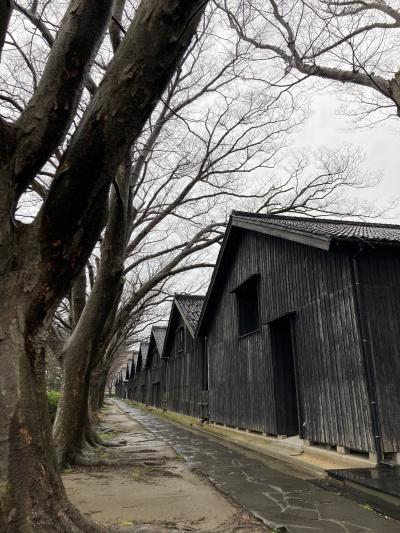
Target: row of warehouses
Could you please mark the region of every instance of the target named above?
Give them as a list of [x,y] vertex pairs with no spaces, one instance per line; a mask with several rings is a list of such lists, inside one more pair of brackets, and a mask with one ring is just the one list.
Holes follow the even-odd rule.
[[400,226],[334,220],[264,215],[234,212],[231,217],[206,296],[175,295],[167,327],[153,327],[148,341],[141,344],[137,356],[117,378],[116,393],[142,403],[231,426],[274,435],[298,436],[308,441],[369,453],[380,461],[398,461],[400,446]]

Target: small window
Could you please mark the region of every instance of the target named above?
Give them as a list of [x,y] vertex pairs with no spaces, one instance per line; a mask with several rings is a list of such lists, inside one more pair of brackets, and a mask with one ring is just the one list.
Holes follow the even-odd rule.
[[182,327],[177,330],[177,345],[176,343],[177,349],[177,353],[179,353],[183,351],[184,347],[184,328]]
[[237,302],[239,323],[239,337],[243,336],[256,331],[259,329],[258,288],[259,282],[258,284],[259,275],[253,275],[247,280],[234,290]]

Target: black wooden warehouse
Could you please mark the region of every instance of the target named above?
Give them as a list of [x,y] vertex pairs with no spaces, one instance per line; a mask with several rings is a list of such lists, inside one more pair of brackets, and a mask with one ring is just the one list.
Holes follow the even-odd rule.
[[[298,435],[306,440],[376,454],[381,460],[400,456],[400,226],[290,217],[269,216],[234,212],[230,220],[200,316],[201,297],[176,296],[172,307],[162,359],[152,357],[146,366],[141,346],[134,376],[134,399],[197,417],[206,417],[215,422],[275,435]],[[164,395],[157,392],[157,382]]]
[[144,403],[148,402],[147,401],[148,369],[147,371],[146,365],[148,353],[149,343],[145,342],[142,342],[139,348],[136,365],[134,368],[133,379],[129,386],[132,391],[131,399]]
[[382,455],[400,451],[400,226],[257,215],[235,212],[231,218],[202,311],[197,334],[207,338],[209,369],[209,415],[211,420],[277,435],[298,435],[309,440]]
[[205,296],[183,295],[175,295],[172,305],[163,353],[163,357],[166,363],[165,401],[167,409],[199,418],[206,418],[208,414],[207,404],[208,400],[208,378],[206,362],[204,358],[206,354],[203,350],[203,339],[194,337]]
[[149,341],[147,358],[145,368],[147,371],[147,391],[148,391],[146,403],[159,408],[164,407],[165,362],[162,360],[162,356],[167,327],[153,326],[151,332]]

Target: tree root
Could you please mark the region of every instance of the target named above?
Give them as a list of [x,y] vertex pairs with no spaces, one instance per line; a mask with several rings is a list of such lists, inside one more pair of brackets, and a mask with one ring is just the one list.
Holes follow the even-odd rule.
[[136,465],[145,466],[158,467],[162,466],[166,462],[163,460],[143,460],[143,458],[133,459],[114,459],[94,458],[86,456],[82,454],[76,454],[74,461],[74,465],[78,466],[91,467],[113,467],[132,466]]
[[101,446],[99,447],[112,448],[117,448],[125,446],[127,444],[127,440],[121,439],[119,443],[106,441],[102,440],[95,430],[92,429],[87,432],[86,440],[92,447]]

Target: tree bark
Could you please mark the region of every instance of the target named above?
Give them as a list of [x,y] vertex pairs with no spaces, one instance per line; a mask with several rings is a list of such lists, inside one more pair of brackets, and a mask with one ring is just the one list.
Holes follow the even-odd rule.
[[107,372],[102,368],[96,368],[92,373],[91,379],[90,390],[90,396],[91,410],[94,412],[98,410],[103,406],[104,402],[105,391],[107,380]]
[[[59,466],[64,466],[73,463],[85,444],[86,435],[90,433],[90,419],[89,402],[91,375],[95,365],[95,359],[101,345],[102,337],[111,326],[121,294],[126,244],[128,202],[130,181],[129,160],[125,164],[121,165],[111,193],[108,223],[102,244],[99,268],[95,282],[86,304],[79,308],[80,315],[72,334],[68,340],[62,354],[63,363],[63,376],[60,399],[54,424],[53,434]],[[79,292],[79,285],[75,283],[75,290]]]
[[45,352],[47,321],[31,313],[30,290],[37,277],[37,246],[31,239],[32,235],[24,228],[18,228],[9,241],[8,256],[1,256],[0,265],[0,317],[0,358],[1,362],[0,389],[0,531],[15,533],[48,532],[98,531],[96,527],[80,515],[68,502],[59,475],[51,442],[50,424],[46,393],[45,370]]
[[83,311],[86,304],[86,268],[84,267],[78,275],[74,282],[71,290],[70,305],[70,320],[71,328],[75,328]]
[[[16,201],[52,150],[53,140],[48,137],[49,130],[60,140],[70,117],[57,107],[50,106],[49,113],[38,125],[39,137],[35,137],[32,145],[26,144],[30,135],[34,135],[37,118],[33,114],[31,124],[21,133],[17,124],[10,128],[0,123],[0,170],[0,353],[1,368],[0,379],[0,530],[9,533],[71,533],[98,530],[68,504],[56,466],[54,449],[52,445],[45,386],[44,345],[48,328],[57,306],[69,289],[73,280],[86,263],[102,227],[109,186],[119,163],[136,137],[156,104],[195,30],[205,2],[178,0],[146,0],[141,3],[130,29],[120,46],[101,85],[71,140],[41,211],[34,223],[25,226],[12,220]],[[112,3],[108,1],[72,0],[68,14],[68,44],[83,21],[88,37],[96,33],[90,58],[100,37],[96,32],[101,15]],[[65,85],[75,93],[68,96],[60,86],[61,94],[73,102],[79,89],[62,66],[59,76],[66,76]],[[55,43],[49,58],[52,70],[57,65],[50,60],[56,49],[61,65],[72,57],[62,59],[62,49]],[[36,102],[39,115],[47,107],[49,95],[43,93],[43,99]],[[93,14],[92,18],[81,17],[80,8]],[[79,64],[77,68],[84,78],[87,67]],[[69,44],[64,51],[67,56],[70,49]],[[57,40],[63,37],[61,28]],[[44,127],[44,123],[55,128]]]
[[91,64],[105,33],[109,20],[112,2],[108,0],[98,0],[94,10],[92,0],[71,0],[51,50],[38,86],[24,111],[15,124],[18,143],[8,166],[15,184],[15,203],[38,172],[62,141],[73,119],[82,93],[84,81],[87,77]]
[[6,35],[9,22],[13,8],[14,2],[13,0],[0,0],[0,61]]

